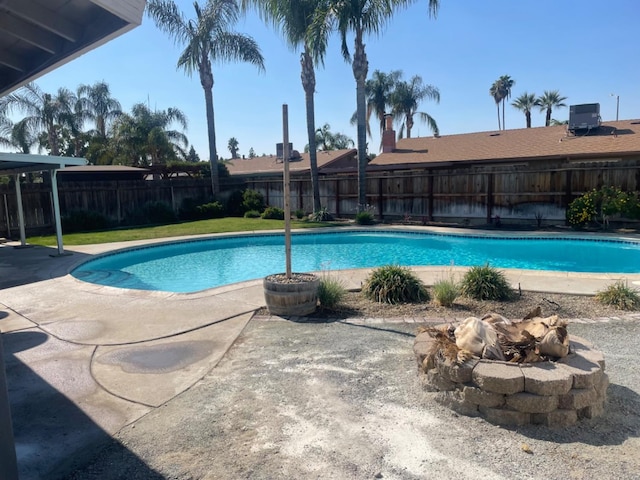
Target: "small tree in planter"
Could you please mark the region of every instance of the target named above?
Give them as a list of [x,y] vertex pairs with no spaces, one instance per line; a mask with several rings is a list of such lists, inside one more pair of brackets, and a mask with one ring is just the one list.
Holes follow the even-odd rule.
[[288,117],[288,108],[286,103],[283,107],[283,153],[284,175],[284,209],[285,231],[285,250],[286,266],[285,273],[274,274],[266,277],[263,282],[265,299],[269,312],[274,315],[291,316],[306,316],[315,312],[317,305],[317,295],[320,279],[316,275],[307,273],[291,273],[291,234],[290,223],[291,217],[290,196],[289,160]]

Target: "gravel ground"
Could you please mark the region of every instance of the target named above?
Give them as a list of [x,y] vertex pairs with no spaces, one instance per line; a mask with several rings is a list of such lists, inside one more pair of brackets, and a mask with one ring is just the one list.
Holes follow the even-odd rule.
[[569,332],[593,341],[604,353],[611,382],[605,416],[562,429],[530,426],[512,429],[494,426],[481,419],[460,416],[434,402],[432,393],[423,391],[411,347],[417,324],[352,321],[302,323],[254,318],[218,366],[192,388],[125,429],[94,460],[66,478],[75,479],[398,479],[407,480],[431,478],[456,479],[637,479],[640,466],[640,374],[636,366],[640,321],[627,319],[570,323]]
[[[598,302],[591,296],[542,293],[523,291],[510,301],[478,301],[460,296],[450,308],[437,305],[433,300],[425,303],[412,303],[397,305],[392,305],[376,302],[366,299],[362,292],[349,292],[335,309],[327,310],[320,309],[314,316],[321,319],[372,318],[408,317],[413,318],[452,320],[456,318],[464,319],[469,316],[481,316],[492,311],[511,319],[520,319],[539,306],[544,316],[556,314],[564,319],[581,318],[623,317],[634,313],[619,310]],[[257,314],[268,315],[268,311],[264,309]]]

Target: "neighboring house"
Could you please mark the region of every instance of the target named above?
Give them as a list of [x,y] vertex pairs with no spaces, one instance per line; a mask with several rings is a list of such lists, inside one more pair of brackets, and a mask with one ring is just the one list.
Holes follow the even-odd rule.
[[113,165],[89,165],[85,166],[68,167],[58,171],[58,177],[61,182],[75,182],[98,181],[102,182],[119,181],[127,181],[144,180],[146,175],[150,172],[148,169],[127,166]]
[[[283,160],[273,155],[243,159],[235,159],[225,162],[230,175],[234,177],[242,177],[248,181],[253,179],[260,180],[273,179],[277,181],[282,181],[284,168]],[[318,171],[320,175],[328,171],[333,173],[342,171],[347,172],[357,171],[357,149],[347,149],[331,151],[317,151],[317,158]],[[310,153],[298,153],[295,149],[289,162],[290,174],[294,177],[310,177]]]
[[380,215],[420,215],[429,220],[454,218],[479,219],[489,222],[496,217],[530,221],[534,219],[564,220],[567,205],[580,194],[603,185],[613,185],[629,191],[640,190],[640,119],[604,123],[599,128],[588,131],[568,132],[566,126],[546,127],[483,132],[433,137],[409,138],[395,141],[395,135],[387,131],[383,138],[383,152],[371,161],[368,167],[369,193]]
[[[283,179],[284,165],[282,159],[278,159],[275,155],[245,159],[235,159],[225,163],[230,174],[232,180],[243,183],[244,187],[255,190],[263,194],[267,205],[283,207]],[[339,206],[340,202],[335,200],[335,194],[332,187],[327,184],[324,177],[345,174],[351,176],[357,173],[357,149],[346,149],[331,151],[318,151],[317,160],[321,201],[322,206],[327,206],[334,213],[340,213]],[[313,211],[309,153],[299,153],[294,150],[289,165],[291,184],[291,208],[309,213]]]

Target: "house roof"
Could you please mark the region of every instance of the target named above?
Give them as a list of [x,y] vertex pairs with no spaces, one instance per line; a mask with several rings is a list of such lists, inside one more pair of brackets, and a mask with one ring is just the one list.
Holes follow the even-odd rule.
[[141,24],[146,0],[0,0],[0,96],[6,95],[13,90],[125,32]]
[[399,140],[393,152],[380,154],[369,163],[370,168],[377,169],[393,167],[402,168],[414,168],[420,164],[427,164],[431,166],[443,166],[460,162],[507,162],[529,160],[558,159],[569,160],[579,158],[608,158],[640,154],[640,120],[626,120],[614,122],[604,122],[599,129],[588,134],[573,134],[567,131],[565,125],[557,126],[519,129],[428,137],[411,138]]
[[[282,160],[277,159],[276,156],[266,156],[243,159],[237,159],[224,162],[228,170],[231,175],[262,175],[283,172],[284,167]],[[344,149],[346,150],[324,151],[318,151],[317,156],[318,169],[341,166],[345,160],[355,157],[357,150],[353,149]],[[302,153],[299,159],[291,160],[289,166],[291,173],[300,173],[310,170],[310,157],[309,153]]]

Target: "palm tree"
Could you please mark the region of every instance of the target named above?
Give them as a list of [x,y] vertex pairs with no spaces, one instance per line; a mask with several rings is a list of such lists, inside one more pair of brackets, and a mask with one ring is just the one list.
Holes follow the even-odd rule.
[[421,121],[426,122],[430,129],[436,136],[440,133],[436,121],[429,114],[417,111],[419,103],[425,98],[434,100],[440,102],[440,94],[438,89],[431,85],[423,85],[423,81],[421,77],[417,75],[412,77],[409,82],[401,81],[397,82],[394,90],[390,96],[390,102],[392,106],[392,114],[397,118],[401,118],[403,122],[398,136],[402,138],[404,129],[406,128],[407,139],[411,137],[411,130],[414,124],[413,118],[415,114],[419,115]]
[[118,117],[114,124],[116,150],[121,160],[130,165],[145,166],[165,163],[169,160],[186,157],[184,150],[188,144],[186,136],[180,131],[171,129],[171,125],[176,124],[186,130],[187,121],[183,112],[176,108],[158,111],[151,111],[145,104],[139,103],[132,107],[131,115],[124,113]]
[[147,4],[147,12],[154,20],[158,28],[170,35],[176,43],[185,45],[176,65],[190,75],[196,70],[199,74],[200,82],[205,94],[205,98],[211,171],[212,193],[215,198],[219,192],[219,182],[213,101],[213,82],[212,61],[244,61],[257,66],[260,70],[264,70],[264,59],[256,42],[249,36],[230,30],[239,20],[240,10],[235,0],[208,0],[203,9],[196,0],[194,4],[196,19],[187,19],[172,0],[150,0]]
[[13,126],[13,124],[6,115],[5,111],[5,107],[4,103],[0,101],[0,144],[2,145],[11,146],[12,144],[10,137]]
[[537,103],[535,94],[530,94],[526,92],[516,98],[512,104],[512,106],[521,111],[524,112],[526,120],[526,128],[531,128],[531,111],[534,107],[538,105]]
[[237,139],[235,137],[231,137],[228,142],[228,148],[232,156],[232,160],[238,158],[238,153],[237,155],[239,143]]
[[498,130],[501,130],[500,109],[500,104],[502,100],[501,84],[500,80],[496,80],[490,87],[489,93],[493,98],[495,102],[497,110],[498,126]]
[[309,150],[313,205],[314,211],[321,211],[321,206],[318,177],[314,95],[316,83],[315,72],[315,67],[322,64],[328,40],[328,35],[319,36],[312,42],[308,40],[308,32],[322,0],[243,0],[243,5],[246,9],[248,4],[253,4],[258,10],[263,19],[270,22],[275,28],[280,30],[290,47],[295,50],[302,46],[302,52],[300,57],[302,86],[305,93],[306,119]]
[[515,80],[511,79],[510,75],[504,75],[499,78],[501,95],[502,101],[502,129],[506,130],[505,106],[506,100],[510,99],[511,95],[511,90],[515,84]]
[[[371,137],[370,122],[371,116],[375,115],[379,122],[380,134],[381,136],[385,128],[385,115],[387,112],[387,107],[390,106],[390,95],[393,89],[402,76],[402,71],[396,69],[388,74],[375,69],[371,78],[366,81],[365,86],[365,93],[367,106],[366,117],[366,122],[367,134]],[[357,110],[351,118],[351,123],[357,126]]]
[[[320,38],[335,25],[341,37],[341,46],[343,57],[351,64],[356,84],[357,139],[358,151],[358,212],[366,208],[366,168],[368,161],[366,135],[366,93],[365,88],[368,69],[368,62],[365,50],[364,39],[365,34],[377,34],[393,15],[395,9],[410,4],[413,0],[327,0],[325,8],[318,9],[313,26],[310,30],[310,37],[312,42]],[[428,0],[428,10],[430,15],[436,15],[439,5],[439,0]],[[352,58],[347,43],[347,33],[353,33],[354,39],[354,49]]]
[[343,133],[332,133],[330,130],[330,125],[326,122],[322,128],[318,128],[316,131],[316,143],[323,151],[340,150],[354,147],[354,141]]
[[83,107],[86,113],[87,119],[94,121],[96,133],[101,138],[106,138],[106,132],[108,124],[114,120],[122,113],[121,108],[121,104],[115,99],[111,95],[109,87],[105,81],[97,82],[93,85],[81,85],[78,89],[78,96],[82,97]]
[[10,140],[11,145],[19,149],[21,153],[28,154],[31,152],[31,148],[38,141],[37,136],[29,128],[29,124],[23,119],[14,124],[11,129]]
[[568,125],[568,120],[562,120],[562,121],[555,119],[551,119],[550,124],[550,126],[557,126],[564,125]]
[[3,99],[4,108],[9,112],[15,109],[27,115],[23,119],[28,130],[38,134],[43,133],[51,155],[58,156],[60,152],[60,135],[64,124],[69,121],[71,115],[74,96],[69,90],[61,87],[55,95],[44,92],[34,83],[29,83],[18,91],[9,95]]
[[554,90],[552,91],[544,91],[543,95],[537,99],[537,106],[539,106],[541,112],[546,111],[546,115],[545,126],[549,126],[551,121],[552,112],[553,108],[557,108],[566,107],[566,104],[562,103],[568,98],[560,95],[558,90]]

